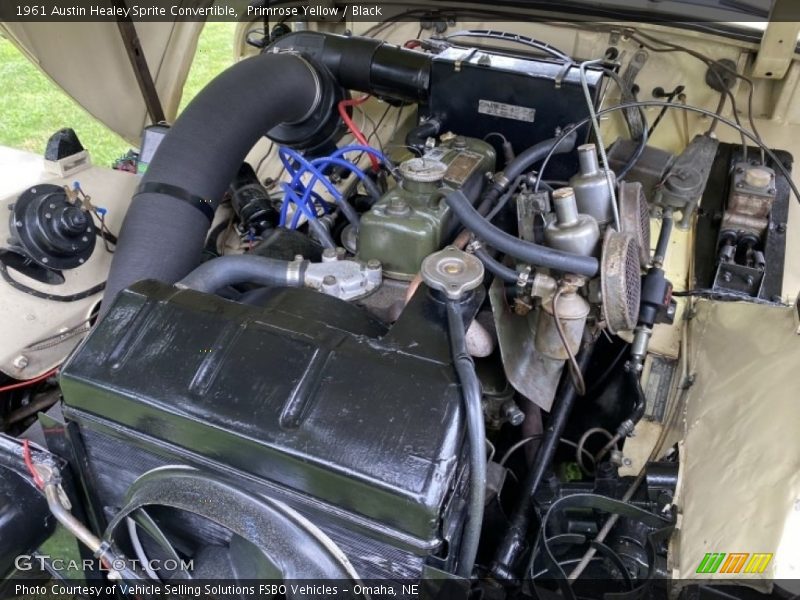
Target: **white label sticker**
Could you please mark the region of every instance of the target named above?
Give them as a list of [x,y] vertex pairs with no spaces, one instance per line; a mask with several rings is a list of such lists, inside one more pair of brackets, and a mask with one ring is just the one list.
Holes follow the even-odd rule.
[[508,104],[481,99],[479,100],[478,113],[490,115],[503,118],[534,123],[535,113],[535,109],[521,106]]

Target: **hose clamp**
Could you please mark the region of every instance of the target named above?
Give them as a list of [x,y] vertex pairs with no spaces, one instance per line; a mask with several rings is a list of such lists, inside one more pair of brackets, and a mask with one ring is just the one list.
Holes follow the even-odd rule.
[[286,270],[287,285],[291,287],[303,285],[304,274],[308,264],[308,262],[302,259],[296,259],[288,263],[287,272]]
[[517,282],[517,286],[523,290],[528,286],[532,270],[531,266],[526,266],[523,270],[519,272]]
[[506,190],[511,182],[506,176],[504,172],[499,172],[495,174],[493,179],[493,183],[500,188],[500,191]]
[[473,254],[480,250],[484,247],[481,241],[477,239],[472,239],[467,245],[465,249],[468,253]]
[[155,182],[143,182],[139,187],[133,197],[136,197],[143,194],[162,194],[187,203],[197,209],[207,217],[210,223],[213,220],[216,207],[212,201],[193,194],[184,188],[170,184]]

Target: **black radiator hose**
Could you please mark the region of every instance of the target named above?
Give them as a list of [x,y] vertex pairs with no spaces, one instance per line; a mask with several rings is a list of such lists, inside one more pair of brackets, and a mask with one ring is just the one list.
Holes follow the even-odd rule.
[[582,275],[593,277],[600,270],[597,258],[564,252],[516,238],[490,223],[473,207],[467,195],[461,190],[455,190],[445,195],[445,201],[465,228],[474,233],[476,237],[488,245],[529,265],[549,268],[562,272]]
[[431,118],[419,124],[408,132],[405,139],[405,143],[411,150],[420,155],[424,154],[425,144],[429,137],[433,137],[439,134],[442,126],[441,122],[437,119]]
[[486,269],[501,280],[508,283],[518,283],[520,274],[514,269],[507,266],[492,256],[485,247],[479,247],[474,250],[475,256],[480,259]]
[[223,72],[204,88],[183,112],[161,143],[145,174],[123,222],[108,279],[101,313],[105,314],[117,294],[126,287],[141,279],[155,279],[170,283],[178,281],[199,264],[205,239],[216,207],[249,151],[262,135],[279,124],[300,121],[315,110],[321,91],[321,78],[318,70],[300,56],[289,54],[263,54],[242,61]]
[[378,39],[366,37],[335,35],[311,31],[299,31],[279,37],[265,52],[277,49],[290,50],[301,54],[324,66],[345,89],[356,90],[380,97],[412,102],[427,100],[430,84],[432,58],[430,54],[399,47]]
[[[572,378],[565,374],[561,381],[543,436],[533,463],[524,480],[520,497],[510,519],[509,526],[502,541],[498,547],[490,571],[498,581],[515,582],[519,580],[517,569],[519,561],[523,554],[531,549],[529,528],[536,511],[535,496],[551,464],[573,408],[579,396]],[[581,349],[576,358],[581,372],[586,374],[594,349],[594,341],[587,341]]]
[[482,529],[485,502],[485,491],[487,474],[486,441],[485,428],[482,404],[482,391],[474,363],[466,348],[466,329],[464,324],[461,305],[455,300],[447,300],[446,309],[451,352],[457,376],[462,389],[466,415],[470,471],[470,485],[467,518],[459,556],[458,575],[465,578],[470,578],[476,558]]
[[554,146],[553,154],[562,154],[570,152],[574,149],[577,139],[577,130],[574,129],[561,138],[557,137],[545,140],[530,147],[516,156],[514,160],[508,163],[502,173],[491,185],[482,199],[481,206],[486,205],[488,210],[497,200],[516,179],[546,157]]
[[[178,286],[208,293],[214,293],[227,286],[245,283],[250,283],[266,286],[294,287],[303,285],[301,268],[292,269],[292,264],[286,261],[257,255],[244,254],[218,257],[204,263],[195,269],[177,283]],[[304,270],[305,263],[300,263]]]

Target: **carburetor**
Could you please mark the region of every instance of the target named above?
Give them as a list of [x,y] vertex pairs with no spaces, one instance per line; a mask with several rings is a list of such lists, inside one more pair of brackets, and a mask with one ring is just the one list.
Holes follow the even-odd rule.
[[594,218],[601,229],[614,220],[614,211],[610,187],[616,186],[616,176],[612,171],[600,168],[595,144],[585,144],[578,147],[578,153],[580,169],[569,181],[570,187],[574,192],[577,202],[577,209],[582,214],[589,215]]
[[357,254],[361,261],[377,260],[382,263],[385,277],[410,281],[419,270],[424,258],[441,248],[453,232],[454,221],[449,208],[443,199],[447,192],[461,187],[475,173],[494,171],[496,156],[493,147],[482,140],[453,135],[440,145],[425,152],[423,156],[409,159],[400,164],[401,184],[390,190],[362,215],[359,228]]

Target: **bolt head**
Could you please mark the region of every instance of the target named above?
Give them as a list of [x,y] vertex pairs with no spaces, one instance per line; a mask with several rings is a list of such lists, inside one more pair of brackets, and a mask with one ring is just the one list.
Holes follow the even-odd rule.
[[382,266],[380,261],[376,259],[371,259],[367,261],[366,265],[368,269],[373,270],[377,270],[381,269]]
[[322,260],[325,262],[331,262],[337,260],[337,253],[336,249],[332,248],[326,248],[322,254]]
[[323,279],[323,285],[330,286],[335,285],[337,281],[336,277],[332,275],[326,275]]
[[29,359],[24,355],[18,355],[14,360],[12,364],[17,369],[23,370],[27,367],[29,363]]

